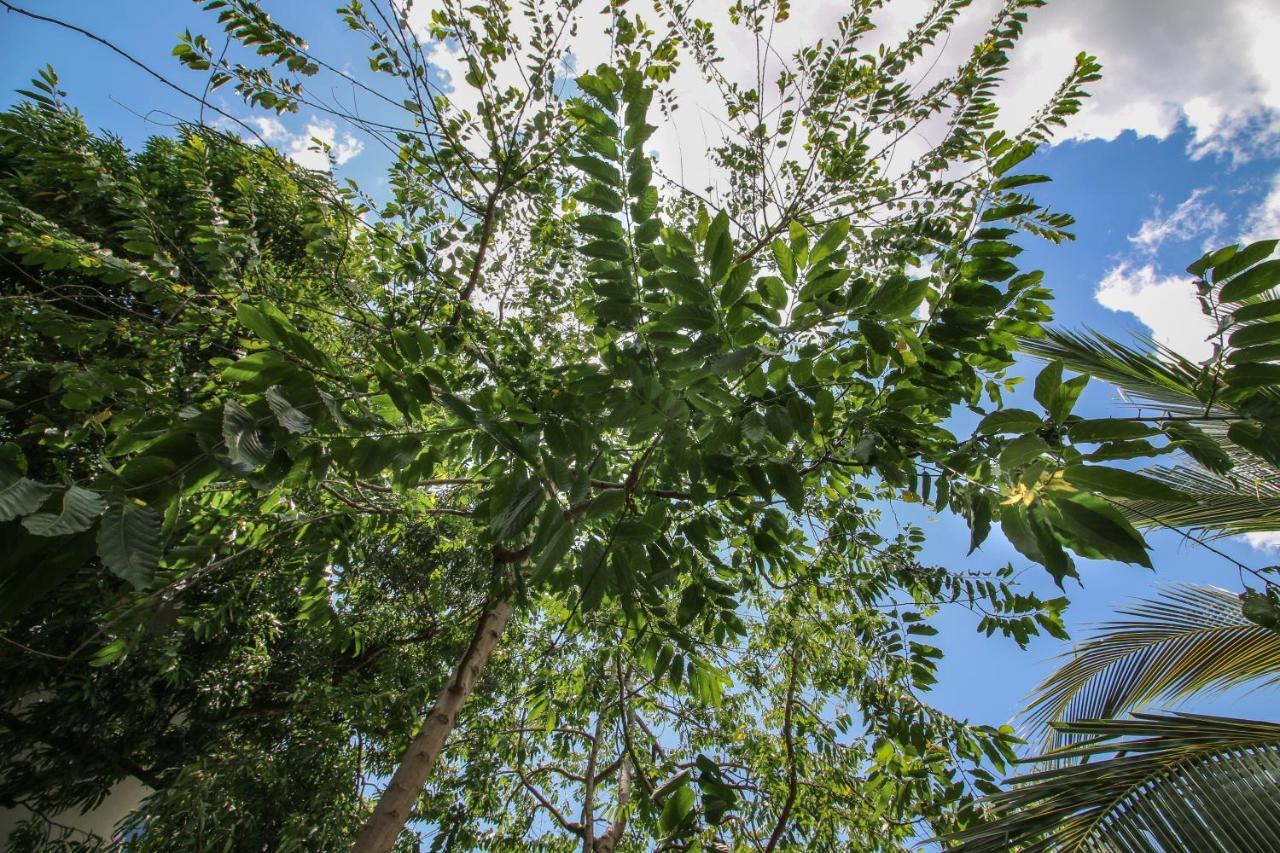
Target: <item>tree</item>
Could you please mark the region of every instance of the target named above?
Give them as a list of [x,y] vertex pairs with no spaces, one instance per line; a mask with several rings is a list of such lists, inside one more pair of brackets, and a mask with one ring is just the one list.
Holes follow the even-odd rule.
[[[43,408],[5,436],[6,590],[22,590],[4,624],[23,666],[94,650],[95,669],[136,684],[170,676],[168,660],[246,688],[213,709],[221,739],[145,749],[160,789],[137,815],[143,846],[254,841],[305,844],[352,834],[367,780],[388,778],[355,849],[390,849],[415,817],[479,847],[483,813],[515,844],[547,820],[588,850],[632,832],[671,845],[756,842],[769,848],[855,836],[890,848],[909,836],[918,817],[949,831],[973,819],[968,805],[1010,753],[1011,733],[953,721],[921,702],[939,652],[925,641],[933,608],[956,601],[986,611],[984,627],[1022,640],[1042,629],[1059,633],[1061,607],[1008,587],[1008,568],[971,578],[916,563],[917,530],[882,536],[874,503],[899,494],[966,514],[980,545],[1005,491],[1020,497],[997,512],[1007,533],[1060,578],[1071,571],[1066,552],[1146,562],[1145,542],[1111,504],[1053,474],[1056,449],[1042,438],[955,437],[944,425],[957,405],[997,407],[1018,336],[1036,335],[1050,313],[1040,275],[1016,268],[1017,233],[1064,239],[1070,218],[1044,209],[1022,190],[1047,178],[1012,173],[1077,107],[1098,66],[1083,55],[1061,90],[1021,134],[998,132],[992,92],[1035,0],[1008,2],[961,67],[926,87],[911,83],[965,2],[940,0],[897,46],[861,51],[874,3],[856,3],[830,39],[800,51],[774,81],[742,86],[723,77],[712,32],[681,3],[659,4],[659,30],[619,3],[606,12],[611,61],[562,80],[578,6],[570,1],[522,10],[442,2],[423,30],[391,3],[351,3],[339,14],[369,46],[374,79],[403,87],[395,96],[329,66],[249,0],[213,0],[230,49],[216,54],[202,35],[185,34],[175,53],[213,89],[231,83],[253,108],[335,112],[393,150],[390,202],[376,205],[231,138],[193,131],[138,158],[89,137],[67,112],[50,72],[11,121],[62,129],[76,141],[27,151],[24,131],[6,135],[6,157],[48,159],[51,183],[98,191],[110,205],[64,208],[8,167],[5,248],[20,373],[4,378],[16,405]],[[727,177],[715,196],[672,182],[645,147],[661,115],[680,105],[668,83],[679,67],[695,68],[723,93],[734,134],[710,155]],[[330,779],[315,795],[341,804],[319,827],[306,803],[287,816],[228,810],[273,744]],[[372,120],[315,99],[302,81],[324,72],[366,93],[387,115]],[[421,39],[459,50],[468,72],[451,99],[439,93]],[[1036,384],[1055,431],[1067,422],[1080,381],[1061,382],[1061,365]],[[735,4],[732,24],[763,47],[787,5]],[[74,674],[45,664],[5,698],[15,711]],[[928,121],[939,140],[912,163],[890,168],[901,140]],[[226,804],[194,840],[179,817],[211,790]],[[530,761],[555,765],[579,808],[566,813]],[[98,791],[125,769],[105,759],[76,781]],[[573,698],[532,665],[546,660],[575,675]],[[237,715],[261,698],[281,714],[262,726]],[[50,802],[83,802],[88,795],[49,777]],[[282,793],[300,785],[287,759],[269,768]],[[459,786],[466,814],[422,786]],[[199,690],[181,706],[183,725],[206,710]],[[503,811],[495,778],[523,800],[519,811]],[[56,571],[35,577],[26,566],[57,552]],[[306,621],[281,627],[292,590]],[[51,739],[37,756],[47,768],[66,757]],[[636,734],[661,717],[674,740]],[[110,149],[116,171],[100,167],[94,147]],[[89,377],[59,397],[67,373]],[[421,637],[423,610],[440,632]],[[437,696],[416,722],[404,713]]]
[[[1253,849],[1280,836],[1271,805],[1278,795],[1274,771],[1280,759],[1280,728],[1276,724],[1199,715],[1134,713],[1158,700],[1175,701],[1255,681],[1270,686],[1280,670],[1280,588],[1265,575],[1237,562],[1242,580],[1247,569],[1263,583],[1262,591],[1247,589],[1238,595],[1215,587],[1177,586],[1121,611],[1129,620],[1106,624],[1068,655],[1070,660],[1042,684],[1027,711],[1031,735],[1040,737],[1046,769],[1009,780],[1015,787],[987,800],[996,818],[950,837],[962,850],[1063,849],[1165,850],[1217,847]],[[1027,348],[1116,383],[1141,410],[1137,418],[1114,421],[1117,442],[1146,439],[1160,428],[1177,440],[1161,450],[1184,449],[1191,463],[1110,479],[1121,508],[1137,525],[1190,529],[1203,535],[1280,530],[1267,502],[1272,485],[1280,480],[1280,455],[1275,440],[1280,409],[1275,383],[1276,285],[1280,283],[1280,261],[1268,260],[1279,240],[1212,251],[1188,269],[1197,277],[1204,311],[1218,320],[1216,353],[1201,366],[1152,345],[1141,351],[1103,338],[1053,334]]]

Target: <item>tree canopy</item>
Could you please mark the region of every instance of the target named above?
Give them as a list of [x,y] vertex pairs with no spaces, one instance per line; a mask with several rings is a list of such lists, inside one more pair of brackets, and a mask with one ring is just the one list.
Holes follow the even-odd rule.
[[[249,133],[191,124],[136,151],[89,131],[48,68],[0,122],[0,273],[5,301],[0,465],[1,797],[43,815],[96,804],[126,776],[153,791],[126,822],[130,849],[684,849],[890,849],[975,825],[1018,743],[1013,730],[956,720],[927,704],[941,651],[929,641],[941,606],[979,611],[982,629],[1024,642],[1041,630],[1062,638],[1063,597],[1045,600],[1018,587],[1010,565],[969,573],[921,563],[922,531],[886,524],[882,501],[898,496],[965,517],[976,549],[995,526],[1061,584],[1081,556],[1150,565],[1133,502],[1189,503],[1184,490],[1108,463],[1179,449],[1224,474],[1207,417],[1084,420],[1071,411],[1087,380],[1054,359],[1034,382],[1041,413],[1002,407],[1020,339],[1042,339],[1051,313],[1043,274],[1017,267],[1020,238],[1068,239],[1071,218],[1040,205],[1026,188],[1048,179],[1018,168],[1078,107],[1099,66],[1084,55],[1051,101],[1017,134],[999,130],[993,93],[1035,0],[1010,0],[961,66],[920,85],[930,47],[947,37],[964,0],[939,0],[901,42],[871,49],[873,2],[855,2],[836,29],[751,86],[724,75],[715,33],[682,2],[658,2],[650,19],[621,1],[607,7],[610,62],[571,71],[578,3],[434,5],[424,27],[395,2],[350,2],[338,14],[369,50],[370,78],[335,69],[251,0],[203,2],[229,49],[188,31],[173,53],[212,90],[229,85],[257,110],[326,109],[389,149],[386,198],[293,164]],[[716,192],[680,185],[646,144],[682,107],[672,76],[694,68],[723,94],[732,133],[705,156],[724,178]],[[1233,362],[1224,351],[1194,403],[1232,411],[1231,440],[1250,452],[1274,455],[1274,365]],[[1276,282],[1270,244],[1208,259],[1225,301],[1253,303]],[[765,46],[787,3],[735,3],[736,33]],[[387,114],[375,120],[313,96],[325,75],[358,87]],[[461,51],[468,72],[447,95],[426,58],[433,43]],[[1233,347],[1274,346],[1267,322],[1232,333]],[[894,154],[924,124],[937,139],[907,164]],[[51,843],[56,827],[33,819],[33,844]],[[972,435],[956,427],[963,409],[981,418]]]

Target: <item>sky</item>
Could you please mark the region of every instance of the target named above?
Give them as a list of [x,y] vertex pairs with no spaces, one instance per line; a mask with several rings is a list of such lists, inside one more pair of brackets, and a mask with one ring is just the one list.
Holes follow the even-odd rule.
[[[1067,329],[1090,327],[1123,340],[1145,333],[1195,359],[1207,354],[1204,323],[1185,267],[1208,247],[1280,234],[1280,2],[1257,0],[1055,0],[1033,14],[999,97],[1010,124],[1026,116],[1055,88],[1079,50],[1098,55],[1104,76],[1081,115],[1024,169],[1053,176],[1037,197],[1077,218],[1075,241],[1058,246],[1028,241],[1020,265],[1044,270],[1055,295],[1056,324]],[[70,102],[83,112],[91,127],[116,133],[131,147],[196,116],[193,102],[86,37],[0,10],[0,108],[13,102],[39,67],[53,62]],[[1043,638],[1021,652],[1012,641],[973,632],[977,618],[960,610],[942,615],[944,659],[932,702],[953,715],[995,724],[1014,717],[1027,693],[1054,668],[1062,643]],[[204,82],[168,56],[184,28],[214,36],[216,25],[186,0],[24,0],[17,5],[85,27],[187,88],[199,91]],[[1152,533],[1154,572],[1135,566],[1080,559],[1081,585],[1069,584],[1068,628],[1076,638],[1113,613],[1115,605],[1160,583],[1189,581],[1241,588],[1233,566],[1170,533]],[[337,177],[353,179],[377,196],[388,156],[375,142],[306,109],[295,115],[253,114],[228,91],[219,91],[210,103],[251,122],[266,140],[310,168],[329,169],[330,157],[311,149],[314,136],[330,145]],[[674,82],[689,107],[681,119],[653,137],[660,167],[698,186],[716,177],[699,171],[704,147],[716,138],[717,97],[690,76]],[[954,569],[1026,568],[1026,563],[996,531],[979,552],[964,558],[969,535],[962,520],[903,505],[890,509],[923,526],[929,537],[924,559]],[[338,0],[266,0],[267,9],[337,67],[360,67],[365,57],[334,14]],[[792,19],[778,37],[779,51],[826,30],[846,4],[832,0],[792,0]],[[1243,691],[1186,706],[1204,712],[1277,719],[1274,693]],[[995,0],[976,0],[941,52],[939,67],[960,58],[989,16]],[[1218,543],[1230,555],[1256,568],[1280,562],[1280,535]],[[576,49],[580,68],[604,59],[608,44],[588,11]],[[892,0],[882,16],[885,33],[902,32],[924,0]],[[1087,416],[1117,413],[1116,395],[1095,382],[1076,411]],[[457,55],[440,45],[431,57],[445,86],[458,69]],[[1058,594],[1046,573],[1033,567],[1020,578],[1046,596]],[[729,75],[740,73],[745,45],[731,39],[723,46]],[[714,21],[724,17],[724,0],[693,0],[694,12]],[[333,88],[323,95],[350,104],[352,93]],[[418,0],[415,23],[423,21],[430,0]]]

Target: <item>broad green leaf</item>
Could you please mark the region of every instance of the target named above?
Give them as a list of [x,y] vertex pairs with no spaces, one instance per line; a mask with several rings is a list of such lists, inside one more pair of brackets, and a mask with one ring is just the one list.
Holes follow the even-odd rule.
[[490,529],[495,538],[501,540],[509,539],[518,535],[529,525],[537,514],[545,497],[545,490],[541,482],[535,478],[526,478],[507,494],[505,504],[495,512],[490,523]]
[[568,158],[569,163],[588,175],[611,187],[619,187],[622,183],[622,175],[616,167],[597,158],[589,155],[576,155]]
[[1041,417],[1030,411],[1019,409],[1005,409],[987,414],[978,425],[977,432],[983,435],[1014,434],[1023,434],[1036,431],[1044,426],[1044,422]]
[[1239,364],[1229,368],[1224,375],[1226,382],[1233,387],[1240,388],[1274,387],[1280,385],[1280,364],[1260,363],[1252,364]]
[[1230,258],[1213,268],[1213,279],[1214,283],[1220,283],[1243,271],[1270,256],[1280,240],[1270,239],[1255,242],[1236,253]]
[[1219,443],[1197,427],[1182,421],[1168,421],[1162,424],[1162,429],[1178,447],[1207,469],[1216,473],[1225,473],[1233,467],[1233,461],[1225,452]]
[[0,469],[0,522],[7,521],[35,512],[52,492],[52,487]]
[[310,431],[313,426],[312,420],[295,407],[286,399],[280,386],[273,386],[268,388],[264,395],[268,404],[280,425],[289,432],[296,434],[304,434]]
[[583,214],[573,220],[574,226],[580,231],[589,236],[601,239],[620,239],[624,237],[623,223],[615,217],[601,214]]
[[1049,450],[1049,445],[1037,434],[1024,434],[1008,442],[1002,450],[999,459],[1001,467],[1006,470],[1014,470],[1030,462]]
[[1074,422],[1068,426],[1068,433],[1073,443],[1088,443],[1124,440],[1149,437],[1158,434],[1159,430],[1148,424],[1141,421],[1121,418],[1100,418]]
[[222,435],[225,448],[232,465],[243,472],[248,472],[260,467],[270,461],[275,451],[273,442],[260,428],[258,421],[250,412],[234,400],[227,400],[223,408]]
[[786,501],[788,505],[794,512],[799,513],[803,512],[804,506],[804,490],[803,481],[800,475],[793,466],[787,463],[770,461],[766,465],[766,469],[769,480],[773,487]]
[[790,286],[794,287],[797,279],[797,269],[795,259],[791,249],[787,242],[779,238],[774,240],[771,244],[771,251],[773,255],[782,279]]
[[97,533],[98,554],[107,568],[115,575],[127,581],[136,589],[141,590],[148,586],[161,557],[161,515],[154,509],[139,505],[121,495],[113,495],[109,500]]
[[911,315],[920,305],[929,289],[928,279],[909,280],[905,275],[896,274],[889,277],[880,287],[876,289],[866,304],[866,310],[878,316],[888,318],[901,318]]
[[236,305],[237,319],[264,341],[280,345],[285,343],[285,338],[280,328],[259,309],[242,302]]
[[580,246],[578,250],[589,257],[615,261],[624,261],[628,259],[629,253],[626,244],[620,239],[611,239],[598,240],[590,241]]
[[1280,285],[1280,258],[1258,264],[1240,273],[1223,285],[1219,293],[1219,299],[1224,302],[1238,302],[1257,295]]
[[623,208],[623,201],[619,194],[602,183],[591,181],[572,195],[577,199],[609,213],[619,213]]
[[60,513],[40,513],[29,515],[23,519],[23,525],[30,533],[40,536],[63,536],[88,530],[94,522],[107,509],[107,502],[99,493],[77,486],[71,486],[63,495]]
[[671,834],[678,830],[692,810],[695,803],[695,795],[691,787],[687,784],[682,784],[669,794],[663,807],[659,821],[659,827],[664,833]]
[[1054,360],[1047,364],[1036,377],[1034,385],[1034,399],[1048,411],[1052,409],[1058,390],[1062,383],[1063,365],[1061,361]]
[[787,290],[783,280],[775,276],[764,276],[757,280],[757,288],[766,303],[771,307],[780,309],[786,306],[787,300]]
[[1280,299],[1274,299],[1244,305],[1234,311],[1232,316],[1235,321],[1239,323],[1251,322],[1280,316]]
[[1141,474],[1114,468],[1078,464],[1067,466],[1064,470],[1064,478],[1071,484],[1083,490],[1123,498],[1181,503],[1195,503],[1194,498],[1163,483]]
[[821,263],[843,246],[850,229],[850,221],[846,218],[840,218],[830,225],[811,249],[809,257],[809,263],[814,266]]
[[1241,348],[1280,341],[1280,321],[1262,323],[1244,326],[1233,332],[1229,339],[1230,345],[1235,348]]
[[614,515],[623,509],[626,503],[626,495],[623,489],[609,489],[601,492],[588,504],[583,514],[583,520],[596,520]]
[[1056,529],[1062,535],[1067,546],[1083,554],[1095,551],[1110,558],[1151,568],[1145,540],[1119,512],[1116,507],[1104,500],[1087,494],[1078,493],[1065,498],[1049,501]]

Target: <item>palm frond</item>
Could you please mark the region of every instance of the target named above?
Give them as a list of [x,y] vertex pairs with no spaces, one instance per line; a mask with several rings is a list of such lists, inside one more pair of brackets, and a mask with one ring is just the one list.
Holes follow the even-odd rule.
[[1150,527],[1165,524],[1187,529],[1196,535],[1214,538],[1251,532],[1266,532],[1280,530],[1280,470],[1265,464],[1233,445],[1226,448],[1237,451],[1235,467],[1225,476],[1201,468],[1182,465],[1144,468],[1143,473],[1195,499],[1194,503],[1175,503],[1156,501],[1131,501],[1122,503],[1120,508],[1135,526]]
[[1135,348],[1090,330],[1080,333],[1050,329],[1043,338],[1021,339],[1020,350],[1046,360],[1060,360],[1070,369],[1111,383],[1136,402],[1143,402],[1174,413],[1188,415],[1203,414],[1206,406],[1197,393],[1202,371],[1200,366],[1149,339],[1145,340],[1146,348]]
[[1280,680],[1280,634],[1245,619],[1237,595],[1217,587],[1182,584],[1159,589],[1154,597],[1140,599],[1117,612],[1133,618],[1103,623],[1091,636],[1066,656],[1070,660],[1038,686],[1024,715],[1028,739],[1040,739],[1046,750],[1063,745],[1063,735],[1050,727],[1055,722],[1113,718],[1144,707],[1157,700],[1176,702],[1200,691],[1215,692],[1249,682],[1273,683]]
[[1015,787],[981,801],[997,815],[990,821],[939,840],[953,845],[947,849],[969,853],[1005,853],[1009,851],[1107,851],[1113,853],[1173,853],[1177,851],[1249,851],[1280,850],[1280,724],[1191,714],[1154,715],[1138,714],[1131,720],[1094,720],[1062,725],[1067,734],[1092,737],[1089,741],[1030,760],[1039,762],[1087,758],[1009,780]]

